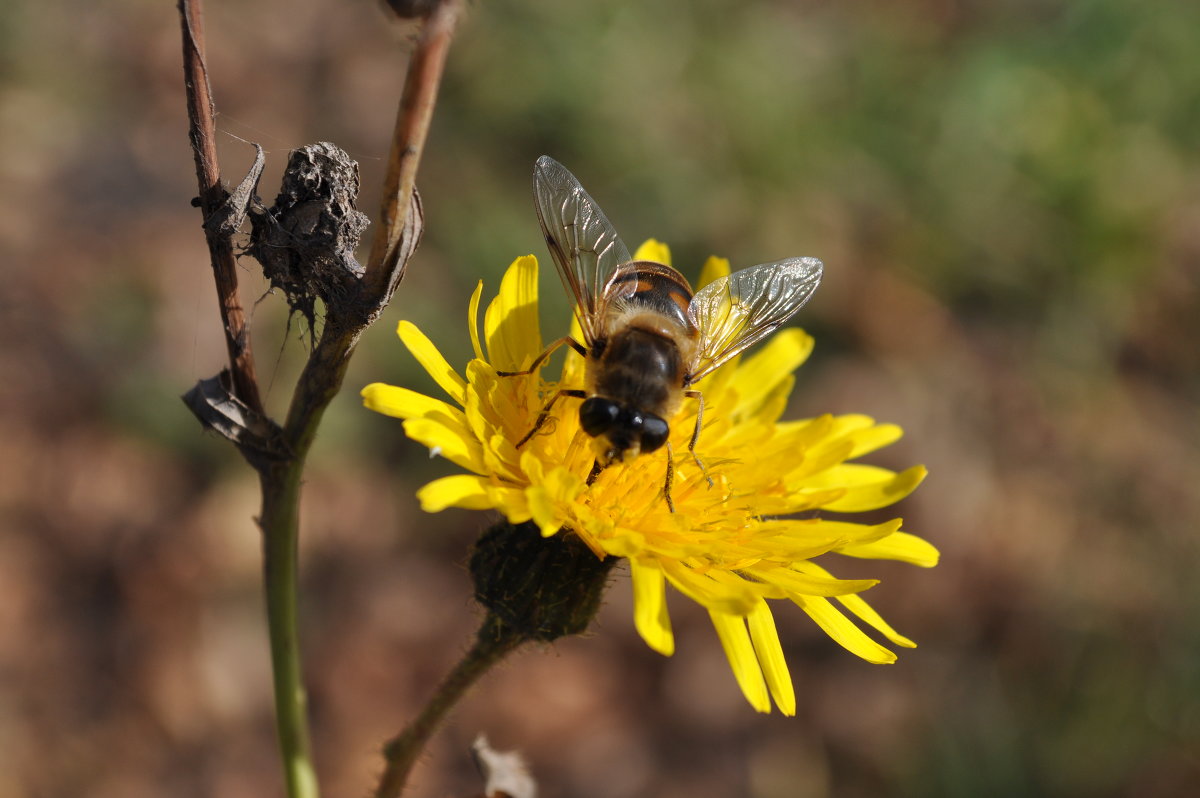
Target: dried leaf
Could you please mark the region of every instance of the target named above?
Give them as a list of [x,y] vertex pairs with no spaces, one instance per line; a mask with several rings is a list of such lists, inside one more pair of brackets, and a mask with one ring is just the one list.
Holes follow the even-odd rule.
[[201,380],[182,397],[184,401],[204,426],[216,432],[234,443],[251,464],[258,466],[270,461],[286,459],[290,454],[279,426],[265,416],[255,411],[231,393],[228,388],[230,373],[226,369],[220,375]]
[[217,210],[205,220],[204,227],[210,233],[228,238],[238,232],[246,218],[249,205],[254,198],[257,185],[265,164],[264,150],[258,143],[252,143],[256,150],[255,161],[245,176]]

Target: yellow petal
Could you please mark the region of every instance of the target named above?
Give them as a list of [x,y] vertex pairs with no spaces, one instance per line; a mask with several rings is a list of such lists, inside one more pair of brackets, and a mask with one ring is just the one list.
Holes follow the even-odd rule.
[[875,423],[873,418],[864,414],[843,414],[831,418],[829,430],[829,436],[840,437],[853,432],[871,428]]
[[447,394],[461,405],[465,405],[467,388],[465,380],[451,367],[429,339],[414,325],[406,320],[398,323],[397,334],[405,345],[421,365]]
[[[837,470],[850,454],[853,446],[851,441],[844,439],[832,439],[812,447],[793,463],[787,473],[788,485],[797,485],[810,490],[814,488],[838,488],[843,490],[855,484],[865,484],[875,481],[882,481],[885,477],[874,473],[869,477],[858,471],[852,469],[844,474]],[[893,472],[877,469],[889,478]],[[865,466],[856,466],[856,468],[873,468]]]
[[[881,467],[855,463],[827,467],[805,479],[805,487],[850,487],[868,486],[887,482],[895,478],[896,472]],[[845,440],[839,442],[845,451],[849,451]]]
[[494,488],[494,494],[496,498],[496,506],[504,515],[510,524],[516,525],[532,520],[525,494],[525,490],[521,488]]
[[[740,387],[736,388],[739,399],[732,419],[733,427],[730,435],[726,436],[724,442],[735,448],[753,446],[758,452],[757,461],[764,462],[775,459],[785,452],[789,454],[796,452],[795,447],[785,446],[783,440],[775,441],[773,425],[786,410],[795,381],[794,374],[783,374],[769,386],[759,384],[752,388]],[[803,450],[798,453],[803,457]]]
[[831,436],[835,427],[835,419],[830,413],[814,418],[801,420],[780,422],[776,424],[776,436],[792,436],[795,440],[794,445],[799,448],[807,448],[822,440]]
[[[876,525],[869,525],[823,519],[780,519],[758,523],[755,528],[755,541],[762,537],[766,546],[782,545],[795,547],[797,552],[810,545],[819,548],[827,545],[840,551],[841,547],[877,541],[898,531],[902,520],[896,519]],[[812,555],[799,555],[792,559],[810,559]]]
[[902,523],[902,519],[894,519],[874,525],[819,519],[817,525],[830,527],[830,531],[838,534],[840,538],[850,544],[856,544],[876,541],[894,533],[899,529]]
[[696,291],[717,279],[730,274],[730,263],[727,259],[714,256],[710,256],[703,265],[699,279],[695,286]]
[[644,536],[634,530],[627,529],[622,527],[604,527],[595,519],[589,519],[584,525],[591,537],[603,540],[603,547],[606,553],[610,555],[631,560],[648,553]]
[[639,246],[633,257],[634,260],[646,260],[671,266],[671,257],[669,249],[667,245],[654,239],[649,239]]
[[675,560],[660,560],[665,575],[674,587],[688,597],[712,611],[743,616],[750,611],[759,598],[748,586],[738,590],[726,584],[719,583]]
[[561,467],[545,468],[539,458],[531,452],[526,451],[521,455],[520,464],[531,484],[525,491],[533,521],[538,524],[544,538],[557,534],[567,520],[567,509],[584,488],[583,480]]
[[902,499],[914,490],[926,476],[927,470],[922,466],[914,466],[898,474],[876,467],[854,464],[844,464],[807,478],[804,486],[830,487],[841,484],[847,488],[846,493],[840,498],[823,505],[824,509],[837,512],[861,512],[888,506]]
[[438,420],[426,418],[415,418],[404,421],[405,432],[411,438],[427,446],[433,455],[439,455],[462,467],[479,474],[485,474],[487,470],[482,448],[466,426],[450,425]]
[[872,640],[832,605],[828,599],[817,597],[794,597],[793,601],[805,611],[833,640],[851,652],[863,659],[876,664],[889,664],[895,661],[896,655]]
[[812,351],[814,343],[812,337],[799,328],[788,328],[778,333],[755,355],[742,361],[737,370],[733,385],[741,398],[738,409],[744,412],[752,412],[774,388],[804,362]]
[[674,651],[674,640],[665,599],[665,578],[662,571],[653,564],[643,563],[636,558],[629,560],[631,571],[635,605],[635,626],[640,635],[650,648],[665,656],[671,656]]
[[761,601],[747,617],[748,625],[755,652],[773,699],[784,715],[793,717],[796,708],[794,688],[771,611],[766,601]]
[[796,564],[792,567],[750,567],[743,570],[760,581],[783,588],[789,595],[796,594],[807,596],[838,596],[862,592],[879,583],[879,580],[867,579],[845,580],[801,573],[794,569],[800,565]]
[[709,610],[709,614],[740,688],[752,707],[757,711],[763,713],[770,713],[770,701],[766,684],[743,617]]
[[844,546],[837,549],[838,553],[848,556],[869,559],[886,559],[906,562],[923,567],[933,567],[938,563],[940,556],[938,549],[923,539],[911,534],[897,531],[877,541]]
[[815,525],[798,522],[771,522],[780,524],[780,529],[764,531],[761,535],[757,530],[751,541],[755,551],[761,552],[761,556],[775,560],[790,561],[815,557],[846,545],[846,541],[833,530],[821,533],[804,531],[798,534],[792,534],[782,528],[783,524],[794,525],[798,528],[805,527],[815,529]]
[[502,279],[499,292],[486,310],[484,320],[488,352],[492,366],[503,371],[516,371],[525,368],[543,349],[539,326],[537,285],[538,265],[535,256],[530,255],[519,258],[511,264]]
[[846,488],[834,488],[818,490],[794,490],[785,497],[759,497],[757,508],[749,508],[753,511],[764,516],[790,514],[808,511],[824,507],[845,496]]
[[844,596],[837,599],[841,603],[856,616],[883,634],[893,643],[908,648],[916,648],[915,642],[897,632],[864,600],[859,596]]
[[482,361],[485,357],[481,346],[478,322],[478,316],[484,282],[480,279],[471,297],[469,304],[469,330],[475,358]]
[[553,495],[544,487],[540,485],[531,485],[525,492],[532,520],[537,524],[543,537],[550,537],[556,534],[562,529],[564,517]]
[[533,422],[532,418],[526,420],[527,410],[522,405],[523,401],[538,401],[535,387],[529,377],[500,377],[486,361],[476,359],[469,362],[466,369],[467,379],[472,388],[468,395],[465,410],[472,429],[481,440],[488,440],[496,430],[514,431],[514,427],[521,428],[514,442],[526,433]]
[[420,418],[431,418],[446,424],[466,424],[466,418],[462,411],[444,402],[405,388],[379,383],[373,383],[362,389],[361,395],[367,408],[386,415],[403,419]]
[[903,431],[899,426],[892,424],[882,424],[853,432],[849,437],[852,442],[853,447],[847,459],[853,459],[889,445],[902,437]]
[[[837,597],[837,601],[859,618],[878,631],[884,634],[890,640],[898,645],[910,648],[917,647],[914,642],[895,631],[867,602],[857,595],[845,595]],[[828,578],[832,578],[832,574],[814,562],[796,563],[796,567],[810,574]]]
[[490,483],[486,477],[459,474],[442,478],[429,483],[418,490],[416,495],[423,510],[430,513],[439,512],[449,507],[458,507],[466,509],[487,509],[495,506],[489,494]]

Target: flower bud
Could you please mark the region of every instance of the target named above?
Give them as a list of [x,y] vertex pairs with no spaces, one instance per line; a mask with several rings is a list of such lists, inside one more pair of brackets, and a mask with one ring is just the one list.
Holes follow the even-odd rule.
[[565,530],[550,537],[543,537],[535,524],[528,522],[516,525],[501,521],[483,533],[475,545],[469,564],[475,585],[475,598],[498,620],[524,639],[548,642],[562,636],[583,633],[596,614],[608,575],[617,557],[600,558],[575,535]]

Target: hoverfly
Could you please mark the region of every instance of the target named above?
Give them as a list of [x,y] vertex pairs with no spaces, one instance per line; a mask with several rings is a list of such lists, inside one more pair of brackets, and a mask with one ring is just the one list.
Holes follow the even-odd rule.
[[596,470],[666,446],[668,451],[664,494],[671,512],[675,512],[670,493],[673,471],[668,422],[685,396],[700,403],[688,450],[711,485],[712,481],[695,449],[703,417],[703,395],[690,386],[782,325],[812,296],[822,276],[822,263],[814,258],[793,258],[754,266],[715,280],[694,293],[685,277],[673,267],[650,261],[634,261],[601,209],[566,168],[546,155],[537,160],[534,172],[535,206],[545,240],[567,292],[572,297],[584,342],[566,336],[552,343],[524,372],[501,372],[501,377],[532,373],[559,345],[569,345],[586,359],[584,389],[560,389],[545,405],[528,434],[516,446],[524,446],[549,418],[553,405],[562,397],[581,398],[580,420],[583,430],[595,440]]

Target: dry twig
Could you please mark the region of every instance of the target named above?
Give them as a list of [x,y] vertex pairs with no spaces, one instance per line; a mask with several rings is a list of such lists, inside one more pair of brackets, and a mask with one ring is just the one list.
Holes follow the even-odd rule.
[[[213,106],[205,56],[202,0],[179,0],[190,137],[196,161],[199,192],[231,365],[221,376],[202,381],[184,397],[204,425],[233,441],[260,475],[263,503],[259,522],[264,538],[264,577],[274,679],[277,726],[289,797],[316,798],[318,789],[309,749],[305,694],[298,643],[297,596],[299,501],[304,462],[326,407],[340,389],[358,338],[388,304],[420,239],[424,224],[414,178],[426,138],[448,49],[461,8],[460,0],[421,4],[426,19],[422,36],[412,57],[393,136],[382,210],[367,269],[360,268],[352,255],[363,225],[353,205],[358,189],[358,167],[335,146],[323,143],[295,151],[288,167],[294,181],[272,209],[257,208],[253,190],[261,169],[261,148],[254,168],[232,196],[223,186],[217,160]],[[265,416],[255,375],[248,330],[238,297],[232,239],[250,209],[255,223],[250,252],[263,262],[273,283],[283,288],[291,306],[313,320],[315,298],[324,303],[324,323],[293,393],[282,427]]]

